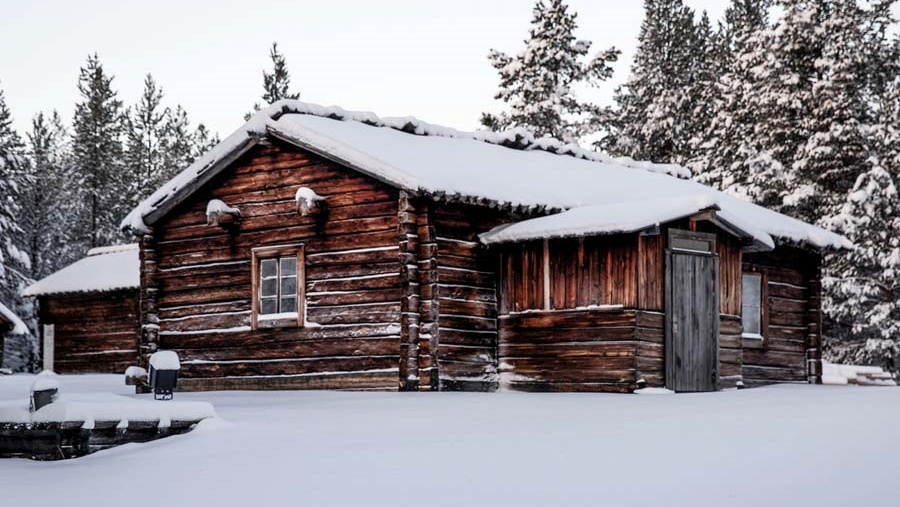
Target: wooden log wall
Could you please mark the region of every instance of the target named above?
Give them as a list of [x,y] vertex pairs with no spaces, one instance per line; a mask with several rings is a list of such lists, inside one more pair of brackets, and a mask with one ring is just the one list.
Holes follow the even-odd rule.
[[[499,259],[495,253],[479,243],[478,234],[510,220],[509,214],[498,211],[453,204],[435,204],[431,218],[436,246],[436,263],[438,332],[432,339],[436,341],[441,390],[494,390],[497,386],[497,287]],[[435,280],[433,273],[428,280]]]
[[637,320],[636,311],[584,309],[563,311],[558,310],[526,312],[500,316],[499,366],[501,388],[525,391],[631,392],[637,379],[636,349],[639,343],[636,334]]
[[[401,333],[401,314],[413,301],[414,271],[401,261],[399,192],[375,180],[314,155],[280,144],[256,147],[154,225],[153,239],[144,242],[157,261],[144,276],[158,287],[153,304],[157,307],[159,326],[159,348],[177,351],[183,360],[179,389],[264,389],[309,388],[398,389],[401,342],[415,339]],[[304,244],[306,281],[306,327],[251,329],[251,248],[293,244]],[[207,225],[205,213],[207,202],[215,197],[241,210],[241,220],[231,229]],[[293,197],[300,186],[307,186],[326,198],[327,208],[320,214],[300,216]],[[407,253],[418,246],[406,242]]]
[[773,252],[746,254],[743,271],[763,274],[767,282],[764,292],[768,293],[764,311],[767,315],[763,341],[744,340],[743,359],[743,380],[746,385],[759,385],[779,382],[821,382],[821,346],[819,338],[819,330],[821,325],[820,300],[820,258],[818,254],[790,247],[780,247]]
[[57,373],[107,373],[122,374],[128,366],[138,364],[139,317],[138,294],[136,290],[101,293],[79,294],[41,297],[39,301],[39,317],[41,324],[54,324],[54,368]]
[[636,350],[636,381],[643,381],[643,385],[647,387],[665,387],[665,313],[654,311],[638,310],[636,314],[636,329],[635,334],[637,343]]

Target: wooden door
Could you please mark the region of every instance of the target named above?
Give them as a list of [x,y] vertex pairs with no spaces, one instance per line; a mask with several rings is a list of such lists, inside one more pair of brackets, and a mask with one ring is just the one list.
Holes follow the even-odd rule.
[[684,231],[670,230],[666,261],[666,387],[677,392],[698,392],[715,391],[718,387],[719,348],[719,260],[716,252],[714,235]]

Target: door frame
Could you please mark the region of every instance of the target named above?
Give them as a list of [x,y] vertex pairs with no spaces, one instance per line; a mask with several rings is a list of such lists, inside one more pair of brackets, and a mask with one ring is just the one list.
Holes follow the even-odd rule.
[[715,343],[715,352],[716,360],[713,375],[713,391],[718,391],[720,387],[721,348],[720,343],[720,292],[719,259],[716,243],[716,234],[674,229],[669,229],[665,254],[665,333],[664,352],[665,384],[668,389],[675,390],[674,380],[676,367],[674,362],[673,309],[675,298],[673,293],[672,274],[672,255],[685,255],[709,257],[713,259],[713,283],[715,288],[713,296],[712,306],[715,310],[712,326]]

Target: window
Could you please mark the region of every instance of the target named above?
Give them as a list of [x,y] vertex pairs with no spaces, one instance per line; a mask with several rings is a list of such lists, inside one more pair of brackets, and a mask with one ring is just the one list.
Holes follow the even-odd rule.
[[254,328],[265,327],[303,326],[304,303],[304,259],[302,246],[281,246],[253,249],[252,254],[253,297],[252,308],[252,323]]
[[759,274],[743,274],[742,279],[742,337],[746,339],[763,340],[763,324],[764,318],[762,301],[764,300],[763,293],[763,277]]

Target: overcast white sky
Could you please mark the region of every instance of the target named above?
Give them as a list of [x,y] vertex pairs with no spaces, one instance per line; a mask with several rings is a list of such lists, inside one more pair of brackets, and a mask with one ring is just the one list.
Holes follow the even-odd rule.
[[[89,53],[98,52],[106,70],[115,76],[114,85],[126,105],[138,100],[144,74],[151,72],[164,89],[167,104],[182,103],[194,122],[202,121],[224,137],[241,124],[243,115],[261,95],[261,70],[268,67],[268,46],[275,40],[286,56],[294,88],[309,102],[373,111],[380,115],[413,115],[426,120],[463,129],[475,129],[481,111],[497,108],[492,99],[498,78],[485,57],[490,47],[513,53],[521,49],[531,18],[532,0],[220,0],[214,3],[185,0],[132,1],[128,0],[0,0],[0,83],[19,129],[24,132],[36,111],[57,109],[70,121],[77,95],[77,72]],[[597,102],[608,103],[615,85],[626,79],[643,13],[641,0],[570,0],[569,5],[579,13],[579,37],[594,41],[594,50],[614,45],[624,51],[612,82],[590,94]],[[714,20],[722,16],[727,0],[685,0],[695,10],[707,9]]]

